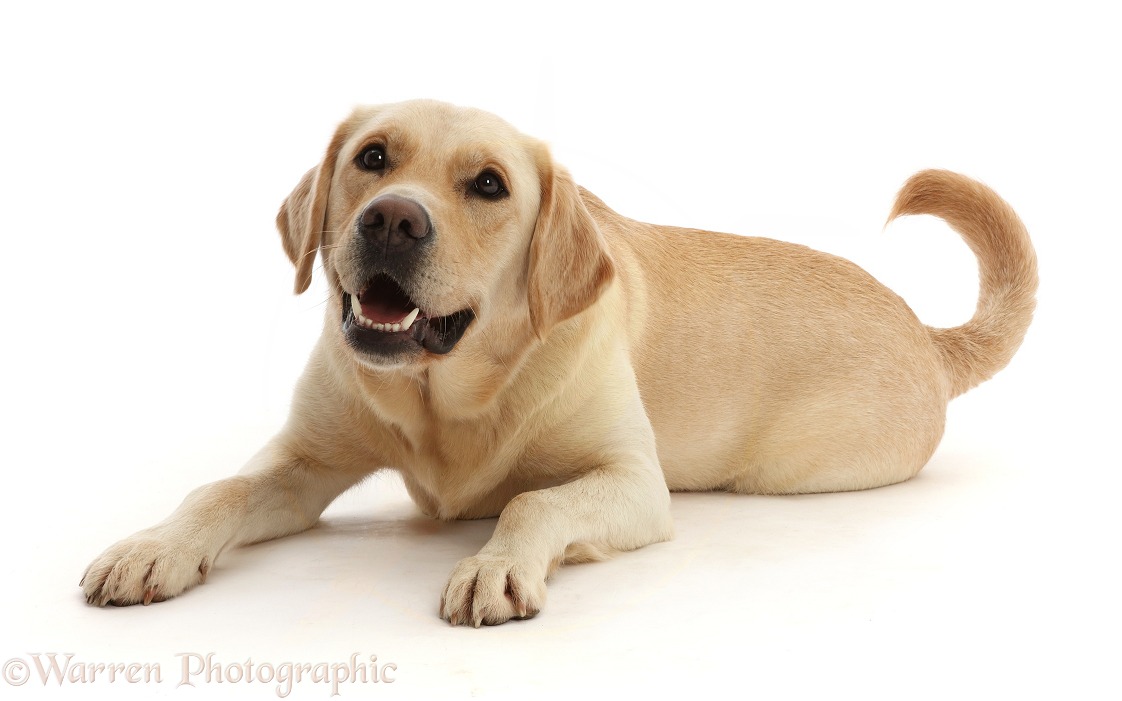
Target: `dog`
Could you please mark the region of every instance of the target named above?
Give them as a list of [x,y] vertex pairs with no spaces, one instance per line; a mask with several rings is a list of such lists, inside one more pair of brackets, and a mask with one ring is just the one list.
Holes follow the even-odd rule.
[[295,293],[308,289],[318,255],[330,289],[323,332],[298,383],[288,423],[236,476],[197,488],[167,520],[113,545],[91,563],[80,583],[88,603],[123,605],[163,601],[203,581],[224,549],[305,531],[338,495],[378,470],[395,468],[421,511],[439,520],[499,517],[492,537],[478,553],[456,564],[440,599],[439,615],[451,624],[490,625],[535,616],[545,603],[547,578],[560,563],[597,560],[671,538],[670,492],[686,489],[781,495],[860,490],[906,481],[920,471],[941,440],[948,401],[1003,369],[1022,342],[1033,315],[1038,276],[1034,248],[1018,216],[995,192],[963,175],[925,170],[906,182],[889,217],[928,213],[942,218],[964,238],[979,260],[980,296],[973,318],[960,327],[941,329],[924,326],[902,299],[848,260],[785,242],[640,223],[616,213],[554,162],[546,146],[486,112],[427,100],[356,109],[336,130],[321,163],[306,173],[282,205],[276,220],[285,252],[295,267]]

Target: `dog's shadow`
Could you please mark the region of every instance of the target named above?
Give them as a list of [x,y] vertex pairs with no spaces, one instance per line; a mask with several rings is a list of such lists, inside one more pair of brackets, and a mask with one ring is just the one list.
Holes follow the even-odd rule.
[[371,582],[405,578],[442,585],[448,574],[458,561],[479,551],[491,536],[497,522],[495,518],[465,521],[442,521],[424,515],[408,500],[389,509],[349,510],[343,513],[327,512],[311,529],[294,535],[235,548],[222,554],[213,571],[219,578],[235,580],[254,577],[254,573],[269,573],[283,581]]
[[[388,508],[350,509],[342,513],[327,512],[312,528],[299,534],[236,548],[223,554],[217,568],[224,570],[249,569],[274,566],[291,569],[292,558],[304,558],[309,568],[324,572],[384,570],[398,564],[414,571],[431,568],[445,575],[460,559],[476,554],[492,535],[498,519],[443,521],[422,514],[407,497]],[[675,542],[698,546],[715,538],[726,548],[741,540],[751,551],[753,542],[770,532],[775,537],[771,519],[777,515],[783,522],[814,530],[834,529],[842,522],[851,533],[882,526],[908,504],[897,502],[903,494],[916,491],[918,481],[927,484],[927,489],[951,476],[923,474],[909,482],[866,492],[778,497],[766,497],[715,492],[675,493],[672,498],[678,534]],[[814,540],[802,545],[816,551]],[[865,509],[876,504],[873,514]],[[729,519],[739,524],[730,529]]]
[[[834,550],[876,548],[877,534],[895,530],[894,540],[916,525],[917,510],[932,515],[938,502],[951,499],[959,474],[937,469],[910,482],[866,492],[779,497],[716,493],[675,493],[671,499],[677,534],[670,543],[656,544],[591,567],[562,567],[551,581],[576,581],[573,596],[582,595],[583,605],[598,597],[584,583],[604,579],[635,585],[633,597],[657,596],[663,587],[675,587],[674,579],[690,580],[692,566],[700,564],[715,577],[745,582],[768,576],[767,568],[814,567],[817,561],[831,559]],[[296,535],[237,548],[223,554],[216,565],[212,582],[279,603],[293,598],[293,591],[343,600],[379,599],[381,605],[408,612],[411,618],[431,619],[448,576],[459,560],[477,553],[491,537],[498,519],[442,521],[424,515],[405,497],[400,501],[327,512],[313,528]]]

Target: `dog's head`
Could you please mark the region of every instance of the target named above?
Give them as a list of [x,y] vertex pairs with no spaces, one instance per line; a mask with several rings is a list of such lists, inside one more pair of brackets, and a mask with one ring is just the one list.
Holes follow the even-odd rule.
[[557,324],[583,311],[595,302],[614,276],[613,262],[602,235],[568,173],[554,165],[545,147],[489,113],[428,101],[357,109],[337,130],[321,163],[307,173],[284,203],[276,219],[286,253],[296,267],[296,293],[307,290],[318,250],[333,293],[328,307],[339,321],[338,332],[355,357],[367,367],[387,369],[431,362],[481,333],[510,335],[528,328],[541,339]]

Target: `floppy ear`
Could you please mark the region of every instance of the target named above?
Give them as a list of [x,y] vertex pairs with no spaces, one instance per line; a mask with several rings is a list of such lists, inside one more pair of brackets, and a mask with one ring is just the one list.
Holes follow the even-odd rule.
[[603,235],[582,200],[578,189],[568,172],[556,166],[543,147],[539,159],[539,172],[541,180],[541,199],[537,222],[530,245],[528,275],[528,298],[531,323],[537,336],[542,339],[553,326],[583,311],[596,302],[614,278],[615,267]]
[[283,202],[276,218],[276,224],[281,236],[285,253],[296,268],[295,293],[300,294],[309,287],[312,275],[312,269],[322,236],[324,211],[320,209],[318,215],[314,214],[313,197],[314,182],[319,170],[319,166],[307,172],[287,199]]
[[321,163],[307,172],[281,206],[276,219],[285,252],[296,269],[294,293],[299,294],[309,288],[316,256],[322,242],[328,196],[338,154],[349,133],[348,123],[343,123],[336,132]]

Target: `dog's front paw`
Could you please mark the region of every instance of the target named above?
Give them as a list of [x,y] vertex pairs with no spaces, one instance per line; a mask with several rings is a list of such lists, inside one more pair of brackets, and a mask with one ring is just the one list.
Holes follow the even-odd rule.
[[146,605],[176,596],[192,586],[204,582],[210,567],[212,558],[183,539],[161,532],[157,528],[135,534],[113,545],[90,564],[79,584],[83,589],[88,604],[99,606],[109,604],[122,606],[140,603]]
[[460,561],[454,570],[441,598],[440,616],[452,624],[497,625],[512,619],[525,619],[535,616],[544,604],[546,592],[544,571],[540,573],[511,558],[488,555],[477,555]]

